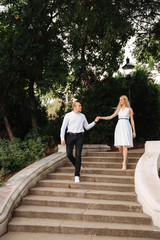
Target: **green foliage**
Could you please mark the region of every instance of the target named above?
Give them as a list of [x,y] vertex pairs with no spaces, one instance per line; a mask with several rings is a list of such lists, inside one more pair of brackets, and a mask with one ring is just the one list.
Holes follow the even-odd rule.
[[[118,70],[120,62],[122,62],[123,52],[123,48],[128,40],[134,33],[132,25],[126,16],[125,2],[122,6],[122,0],[120,5],[117,1],[116,4],[112,1],[89,1],[73,0],[71,1],[64,1],[64,5],[63,8],[59,8],[59,13],[62,20],[62,24],[64,24],[64,28],[67,33],[65,36],[67,40],[67,44],[69,47],[69,51],[68,51],[70,63],[70,68],[76,77],[74,84],[77,85],[77,80],[80,83],[86,82],[86,78],[84,72],[85,68],[87,72],[92,71],[92,74],[96,76],[96,80],[100,80],[101,75],[106,72],[111,76],[113,72]],[[94,80],[90,82],[94,85]],[[72,57],[70,60],[70,55]]]
[[134,114],[135,120],[137,133],[137,137],[143,140],[143,141],[150,140],[158,140],[160,137],[160,124],[159,126],[160,118],[160,109],[159,105],[160,93],[158,85],[154,83],[154,82],[149,71],[145,68],[139,67],[132,77],[131,87],[132,97],[132,106],[134,110],[135,116]]
[[159,62],[160,56],[160,30],[159,32],[160,26],[160,17],[154,24],[154,25],[149,28],[146,35],[142,37],[143,36],[138,36],[138,38],[136,40],[136,45],[135,54],[138,60],[142,62],[147,62],[151,68],[151,69],[155,69],[156,68],[159,72],[160,70],[160,66]]
[[[77,93],[82,87],[84,92],[89,93],[93,98],[95,97],[87,88],[89,84],[97,88],[95,92],[99,89],[103,92],[100,86],[102,84],[106,93],[114,92],[114,97],[112,103],[106,102],[111,112],[114,100],[118,101],[118,97],[121,93],[121,86],[123,94],[127,89],[125,80],[121,81],[123,87],[113,80],[115,84],[107,83],[111,81],[113,72],[116,72],[123,58],[124,48],[127,41],[130,37],[134,35],[136,28],[135,22],[142,26],[146,20],[153,23],[156,18],[159,4],[157,0],[139,1],[114,0],[103,0],[97,1],[89,0],[63,0],[59,1],[41,0],[0,0],[0,5],[5,7],[0,12],[0,96],[0,122],[2,123],[4,119],[4,114],[2,117],[2,106],[10,124],[15,137],[23,139],[30,129],[40,127],[42,132],[47,132],[51,137],[51,132],[54,134],[55,142],[59,142],[59,130],[62,119],[63,113],[59,112],[60,117],[53,121],[48,121],[46,110],[41,104],[40,99],[41,96],[51,91],[53,92],[53,97],[58,96],[63,102],[64,90],[69,86],[73,94]],[[149,45],[154,48],[154,57],[157,53],[157,59],[160,60],[156,48],[159,52],[159,43],[153,40],[159,41],[159,22],[153,29],[151,40],[152,38],[154,44]],[[1,137],[7,138],[5,127],[2,124]],[[101,77],[106,71],[109,78],[102,82]],[[104,123],[109,125],[111,129],[112,123]],[[93,133],[92,139],[96,140]],[[72,74],[68,78],[69,72]],[[104,111],[105,114],[109,113]]]
[[[57,16],[57,6],[55,2],[38,0],[34,1],[27,0],[25,1],[15,1],[5,0],[0,2],[7,7],[0,11],[0,53],[0,77],[1,81],[0,88],[0,111],[1,109],[1,105],[5,106],[6,115],[16,137],[22,137],[33,127],[40,127],[44,124],[46,124],[47,114],[39,101],[40,95],[48,92],[52,89],[56,90],[59,85],[64,85],[66,77],[68,73],[67,64],[62,56],[65,52],[62,41],[59,36],[60,32],[60,22]],[[0,115],[0,122],[3,119]],[[3,133],[1,136],[5,136]]]
[[[5,106],[8,119],[12,127],[12,129],[13,133],[16,138],[24,138],[25,135],[32,129],[30,112],[29,101],[29,100],[24,91],[21,91],[18,96],[18,93],[15,93],[14,88],[10,93],[13,95],[8,98],[6,103]],[[37,106],[35,112],[37,119],[38,127],[40,128],[47,124],[48,122],[46,110],[47,109],[43,106],[42,106],[40,101],[37,97],[35,101]],[[1,128],[0,132],[1,138],[8,138],[5,128]],[[22,101],[18,101],[20,96]],[[3,124],[2,119],[0,115],[1,123],[2,121]]]
[[40,158],[45,156],[45,152],[47,149],[48,145],[47,138],[43,136],[41,136],[37,133],[28,133],[23,141],[19,139],[14,138],[14,141],[4,140],[6,139],[0,139],[0,168],[4,168],[7,173],[16,171],[21,169],[27,166]]
[[[158,10],[158,0],[154,1],[150,0],[146,1],[138,1],[115,0],[116,1],[108,0],[92,1],[84,0],[64,0],[58,10],[60,19],[62,19],[63,29],[64,30],[62,35],[67,42],[69,66],[71,70],[76,77],[73,83],[75,87],[86,82],[90,88],[94,86],[94,82],[100,80],[105,71],[110,76],[118,70],[119,66],[122,61],[124,52],[124,47],[126,43],[134,34],[138,32],[143,33],[139,26],[143,26],[147,21],[147,25],[154,20],[159,13]],[[91,71],[95,78],[90,78],[89,73]]]
[[3,167],[8,170],[12,170],[15,171],[17,170],[17,166],[19,167],[21,164],[24,165],[24,153],[20,145],[20,140],[16,139],[12,142],[11,142],[7,140],[1,140],[0,143],[0,161],[0,165],[1,169]]
[[50,119],[49,118],[48,124],[47,124],[42,128],[39,130],[41,134],[42,135],[46,135],[51,137],[52,138],[53,136],[55,144],[59,144],[60,142],[60,130],[62,123],[65,113],[71,110],[71,108],[66,108],[65,104],[64,103],[63,101],[62,104],[60,108],[57,112],[57,116],[54,120]]

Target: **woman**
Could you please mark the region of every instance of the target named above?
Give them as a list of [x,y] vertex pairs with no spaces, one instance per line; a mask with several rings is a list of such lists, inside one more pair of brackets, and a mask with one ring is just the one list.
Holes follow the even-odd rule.
[[[130,107],[130,105],[127,96],[124,95],[120,97],[119,103],[116,110],[112,115],[105,117],[99,117],[99,119],[105,120],[109,120],[117,116],[118,114],[118,121],[115,129],[114,138],[114,146],[118,147],[119,151],[122,153],[123,157],[122,171],[127,169],[128,147],[129,148],[133,147],[133,138],[137,137],[136,136],[135,127],[133,116],[133,111]],[[130,126],[129,117],[131,121],[131,125]],[[133,128],[133,132],[132,130]]]

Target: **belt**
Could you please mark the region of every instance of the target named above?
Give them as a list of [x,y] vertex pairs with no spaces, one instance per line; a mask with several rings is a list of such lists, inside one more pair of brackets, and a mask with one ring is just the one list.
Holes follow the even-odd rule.
[[127,118],[120,118],[117,120],[125,119],[126,120],[130,120]]
[[68,132],[68,134],[76,136],[79,135],[83,134],[83,132],[77,133]]

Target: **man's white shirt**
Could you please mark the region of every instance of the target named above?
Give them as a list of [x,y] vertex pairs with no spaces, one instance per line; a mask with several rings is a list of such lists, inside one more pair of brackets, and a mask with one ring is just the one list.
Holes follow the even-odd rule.
[[66,130],[67,127],[67,132],[74,133],[80,133],[85,131],[85,129],[88,130],[95,126],[95,122],[93,120],[93,122],[89,124],[84,114],[80,113],[74,113],[74,111],[67,113],[64,118],[61,129],[60,137],[62,142],[65,138],[65,134]]

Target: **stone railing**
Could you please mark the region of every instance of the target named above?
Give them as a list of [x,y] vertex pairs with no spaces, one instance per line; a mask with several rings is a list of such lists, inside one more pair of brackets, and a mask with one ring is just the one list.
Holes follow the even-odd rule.
[[14,210],[19,204],[20,206],[21,199],[28,194],[30,188],[35,186],[36,185],[38,180],[43,179],[49,172],[53,171],[59,166],[63,166],[67,160],[66,158],[66,154],[64,153],[56,153],[40,160],[23,169],[8,180],[4,186],[0,187],[0,236],[4,234],[7,230],[8,223],[12,216]]
[[152,217],[153,223],[155,226],[160,227],[160,179],[158,175],[158,170],[160,167],[160,141],[147,141],[145,145],[145,152],[140,159],[136,167],[135,176],[135,190],[137,194],[138,200],[141,204],[144,212]]

